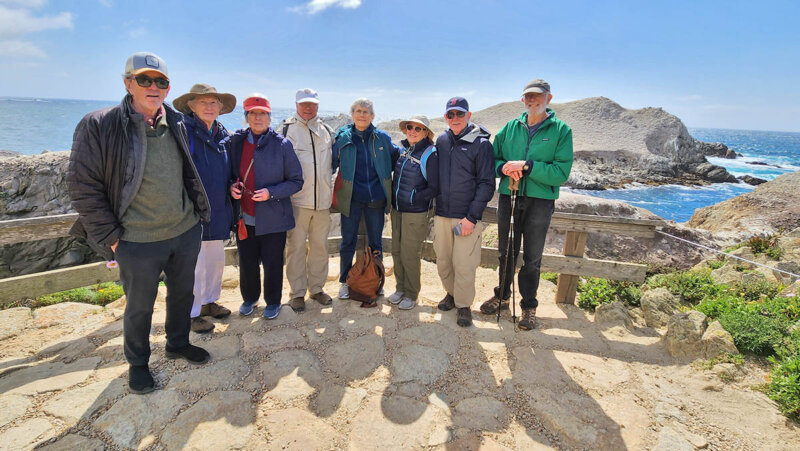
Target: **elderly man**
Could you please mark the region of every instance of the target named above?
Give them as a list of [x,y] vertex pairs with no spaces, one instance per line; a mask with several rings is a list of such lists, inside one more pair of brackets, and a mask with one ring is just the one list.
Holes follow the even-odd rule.
[[323,291],[328,272],[327,239],[330,227],[330,209],[333,189],[331,161],[332,157],[333,130],[318,117],[319,97],[316,91],[307,88],[296,91],[296,114],[282,122],[277,130],[290,141],[301,164],[304,182],[301,191],[291,196],[296,228],[289,231],[287,237],[286,273],[290,286],[290,306],[294,311],[299,312],[305,309],[305,293],[310,292],[310,297],[322,305],[330,305],[333,299]]
[[[519,324],[521,330],[531,330],[535,325],[535,317],[538,301],[536,297],[540,275],[540,266],[547,232],[560,186],[567,181],[573,161],[572,133],[569,126],[555,117],[555,112],[547,108],[552,98],[549,84],[541,79],[534,79],[524,87],[521,100],[526,109],[520,117],[510,121],[498,132],[493,143],[496,175],[501,178],[498,208],[499,262],[499,272],[500,284],[494,289],[494,296],[482,304],[481,311],[487,314],[496,313],[498,309],[507,309],[511,282],[514,275],[514,265],[506,262],[516,262],[522,240],[523,246],[523,265],[518,276],[522,313]],[[519,191],[514,212],[514,239],[511,257],[507,259],[508,238],[512,208],[509,187],[510,180],[519,181]]]
[[457,324],[464,327],[472,325],[471,307],[475,294],[475,273],[481,259],[481,235],[485,225],[481,221],[483,212],[495,190],[492,150],[489,131],[470,122],[471,114],[467,100],[461,97],[454,97],[447,102],[444,118],[450,128],[436,138],[436,146],[439,156],[439,193],[436,199],[436,208],[434,220],[434,248],[437,258],[437,268],[447,295],[438,305],[438,309],[445,311],[458,307]]
[[225,260],[224,242],[229,240],[233,224],[233,210],[231,198],[228,191],[231,175],[230,157],[225,145],[229,133],[217,119],[220,115],[232,112],[236,104],[236,97],[228,93],[218,93],[215,88],[207,84],[195,84],[189,92],[173,100],[174,107],[186,115],[185,123],[187,130],[192,158],[203,183],[211,208],[211,220],[203,229],[203,237],[195,271],[194,292],[194,300],[191,312],[191,331],[198,333],[212,332],[216,325],[203,317],[223,318],[230,315],[230,310],[216,303],[220,296]]
[[199,365],[209,359],[208,352],[189,343],[190,315],[193,299],[194,271],[201,242],[202,222],[210,221],[210,206],[197,171],[192,161],[183,115],[163,103],[170,89],[166,63],[155,54],[142,52],[131,55],[126,62],[123,80],[127,93],[120,105],[87,114],[76,127],[67,177],[69,195],[79,218],[70,233],[83,237],[107,258],[114,256],[119,264],[120,276],[127,301],[124,317],[124,354],[129,364],[129,388],[134,394],[154,391],[154,381],[148,367],[150,352],[149,336],[154,303],[162,270],[166,276],[166,339],[165,352],[167,359],[182,358]]

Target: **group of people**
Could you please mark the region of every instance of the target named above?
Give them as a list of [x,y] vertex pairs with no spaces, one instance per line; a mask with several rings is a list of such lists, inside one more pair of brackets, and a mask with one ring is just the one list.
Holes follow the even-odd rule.
[[[467,99],[455,96],[445,104],[446,131],[435,137],[427,116],[412,116],[398,124],[406,137],[399,147],[372,123],[376,114],[371,100],[358,98],[349,109],[354,122],[335,131],[318,118],[319,94],[310,88],[296,91],[296,114],[272,128],[270,102],[263,94],[252,94],[243,101],[246,128],[230,134],[217,118],[234,110],[237,98],[200,83],[173,101],[174,108],[163,102],[171,87],[166,63],[154,53],[140,52],[129,56],[122,76],[127,93],[120,105],[87,114],[76,127],[67,178],[70,197],[79,217],[71,233],[84,238],[104,258],[117,260],[127,302],[124,317],[124,353],[129,365],[129,388],[134,393],[148,393],[155,388],[149,368],[151,316],[162,271],[167,289],[165,356],[200,364],[211,358],[206,350],[189,343],[190,331],[211,332],[215,325],[205,317],[224,318],[232,311],[216,303],[220,295],[225,256],[224,244],[234,232],[238,249],[242,316],[252,315],[262,292],[261,269],[263,265],[264,319],[280,315],[284,260],[290,288],[290,308],[303,312],[307,296],[322,305],[331,305],[332,299],[323,289],[328,273],[327,241],[331,220],[331,206],[341,213],[339,299],[351,297],[347,282],[363,217],[369,247],[382,259],[382,233],[387,213],[391,215],[393,260],[396,290],[387,300],[405,311],[415,307],[421,290],[420,253],[433,214],[434,247],[439,275],[446,294],[437,307],[444,311],[457,308],[457,324],[471,326],[476,271],[481,261],[482,216],[500,177],[498,213],[500,258],[499,283],[492,297],[481,305],[480,311],[489,315],[509,306],[511,280],[519,251],[523,246],[523,264],[518,277],[522,297],[520,329],[534,328],[541,255],[559,187],[567,180],[572,164],[572,130],[547,107],[552,97],[549,84],[539,78],[526,84],[521,96],[526,111],[503,127],[491,143],[488,130],[472,122]],[[513,246],[508,246],[509,224],[513,224]]]

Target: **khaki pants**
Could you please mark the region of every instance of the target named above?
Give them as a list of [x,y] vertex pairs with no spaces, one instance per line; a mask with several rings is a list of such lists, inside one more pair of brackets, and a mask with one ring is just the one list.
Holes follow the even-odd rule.
[[396,281],[396,290],[403,293],[412,300],[417,300],[421,288],[420,275],[420,269],[421,265],[420,254],[428,229],[428,212],[422,212],[418,213],[400,212],[393,208],[391,212],[392,230],[392,255],[394,266],[394,274]]
[[468,236],[455,236],[453,229],[461,219],[434,216],[434,249],[436,254],[438,274],[446,291],[453,296],[457,308],[471,307],[475,296],[475,273],[481,261],[481,254],[482,232],[486,226],[480,221],[476,224],[473,233]]
[[305,297],[307,291],[311,294],[322,292],[328,273],[328,263],[327,240],[330,228],[330,210],[315,210],[293,206],[295,228],[288,231],[286,249],[286,276],[290,286],[290,298]]

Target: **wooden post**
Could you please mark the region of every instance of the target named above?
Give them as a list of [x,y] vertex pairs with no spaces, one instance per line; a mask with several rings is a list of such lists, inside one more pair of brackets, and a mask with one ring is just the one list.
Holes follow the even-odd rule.
[[[557,285],[556,300],[557,303],[563,303],[574,304],[577,290],[577,285],[580,277],[576,275],[559,274]],[[583,257],[588,234],[587,232],[566,231],[563,253],[566,256]]]

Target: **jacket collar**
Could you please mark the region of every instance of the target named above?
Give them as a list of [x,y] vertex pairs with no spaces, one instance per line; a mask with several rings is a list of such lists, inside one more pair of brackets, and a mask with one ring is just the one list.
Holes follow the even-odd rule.
[[[342,146],[353,143],[353,136],[356,132],[355,124],[349,124],[341,128],[337,137],[337,141],[340,137],[342,140]],[[375,128],[374,124],[370,124],[370,126],[365,131],[371,133],[369,134],[374,134]]]
[[[547,107],[546,110],[547,116],[542,123],[541,128],[552,122],[556,116],[555,111]],[[527,126],[527,121],[528,113],[524,112],[516,119]]]
[[304,124],[311,130],[318,135],[320,135],[320,127],[321,127],[319,115],[314,116],[311,120],[306,120],[301,117],[296,113],[285,121],[286,124],[294,124],[299,123]]
[[[427,136],[420,141],[415,144],[411,150],[411,153],[419,149],[426,149],[433,144]],[[404,147],[404,148],[408,150],[410,145],[407,139],[402,139],[401,143]]]
[[474,123],[470,122],[465,129],[461,134],[457,136],[449,129],[448,130],[449,135],[456,141],[465,141],[469,143],[473,143],[480,138],[484,138],[489,139],[491,135],[489,131],[483,127]]

